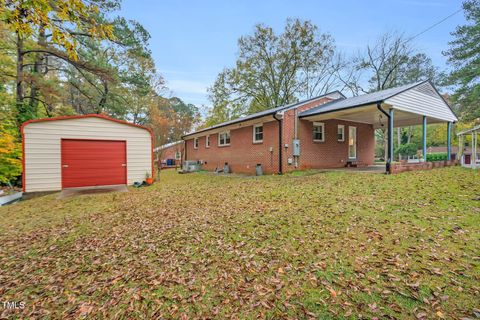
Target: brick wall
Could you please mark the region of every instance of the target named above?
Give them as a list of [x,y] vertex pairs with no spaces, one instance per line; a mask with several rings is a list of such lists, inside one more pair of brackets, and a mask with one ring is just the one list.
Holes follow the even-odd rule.
[[[300,156],[297,160],[298,169],[339,167],[344,166],[348,157],[348,126],[353,125],[357,127],[357,159],[365,165],[373,164],[374,158],[374,131],[371,125],[332,120],[324,121],[325,125],[325,142],[318,143],[313,141],[312,131],[313,127],[312,122],[296,118],[296,113],[309,109],[331,100],[327,98],[321,98],[306,104],[298,108],[285,111],[282,123],[282,171],[286,172],[296,169],[295,162],[288,164],[288,158],[294,160],[292,144],[295,132],[295,123],[297,119],[297,133],[300,140],[301,148]],[[215,168],[223,168],[225,162],[229,163],[232,172],[254,174],[256,164],[262,164],[263,171],[268,174],[278,172],[278,122],[274,120],[263,124],[264,135],[263,143],[253,144],[253,126],[248,126],[230,131],[231,146],[218,146],[218,134],[210,134],[210,148],[205,147],[205,136],[199,137],[199,149],[193,149],[193,138],[186,141],[186,154],[188,160],[204,160],[203,168],[207,170],[215,170]],[[337,124],[345,124],[345,142],[337,142]]]
[[232,172],[254,174],[256,165],[261,163],[264,173],[276,173],[278,170],[278,123],[272,119],[274,121],[263,123],[263,143],[253,143],[253,126],[249,126],[230,131],[230,146],[218,146],[218,134],[210,134],[210,147],[206,148],[206,136],[199,137],[199,145],[197,150],[193,148],[193,139],[186,140],[187,156],[187,160],[200,160],[204,161],[203,169],[214,171],[217,168],[223,168],[225,162],[229,163]]
[[[299,161],[299,169],[316,168],[325,168],[344,167],[348,158],[348,152],[349,126],[355,126],[357,129],[357,159],[361,165],[372,165],[374,161],[374,149],[375,145],[374,130],[371,125],[337,120],[328,120],[322,121],[325,125],[325,142],[319,142],[313,141],[313,122],[304,120],[300,120],[299,131],[299,137],[301,141],[301,155]],[[337,136],[338,124],[345,126],[345,138],[343,142],[338,141]]]
[[[282,153],[282,159],[283,157],[282,166],[283,172],[286,172],[298,169],[295,165],[295,162],[293,161],[291,165],[288,164],[288,159],[290,158],[294,160],[293,153],[292,143],[295,136],[295,122],[297,122],[297,137],[301,138],[300,137],[300,122],[303,122],[297,118],[298,113],[328,102],[332,100],[325,97],[306,104],[294,109],[289,110],[284,113],[283,124],[282,138],[283,142]],[[301,147],[301,154],[300,159],[302,156],[302,141],[300,141]],[[288,145],[288,147],[284,146]]]
[[[184,155],[184,145],[183,143],[179,143],[161,150],[158,153],[159,158],[162,163],[166,162],[167,159],[175,159],[176,152],[180,152],[181,154],[182,159]],[[180,166],[182,160],[176,160],[175,163],[176,166]]]

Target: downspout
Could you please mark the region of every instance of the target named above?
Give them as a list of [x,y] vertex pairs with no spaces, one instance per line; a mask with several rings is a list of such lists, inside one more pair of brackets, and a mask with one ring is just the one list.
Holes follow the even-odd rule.
[[278,133],[278,137],[279,141],[278,146],[279,157],[278,162],[279,169],[278,174],[281,175],[283,174],[282,163],[282,122],[283,122],[281,118],[277,118],[277,113],[276,113],[272,115],[274,116],[273,117],[278,123],[279,128]]
[[377,109],[381,112],[387,117],[388,121],[388,144],[387,149],[388,147],[388,157],[386,163],[386,170],[387,174],[390,174],[391,172],[391,160],[393,155],[391,153],[391,146],[393,141],[391,141],[391,137],[390,132],[394,128],[390,128],[390,114],[385,111],[381,106],[381,102],[377,102]]
[[[182,137],[183,143],[184,151],[182,155],[183,158],[184,156],[184,161],[187,161],[187,141],[183,138],[185,137]],[[183,169],[183,163],[182,161],[181,166]]]
[[[294,110],[294,139],[297,140],[298,138],[298,110],[296,107]],[[294,158],[294,166],[296,170],[298,168],[299,158],[298,156],[293,156]]]

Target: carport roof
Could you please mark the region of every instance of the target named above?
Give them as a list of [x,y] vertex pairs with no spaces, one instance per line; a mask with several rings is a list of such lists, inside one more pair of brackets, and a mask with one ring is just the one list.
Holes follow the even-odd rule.
[[392,97],[407,90],[429,81],[422,81],[394,88],[379,91],[349,98],[335,100],[299,113],[299,117],[304,117],[319,114],[325,113],[357,107],[376,103]]

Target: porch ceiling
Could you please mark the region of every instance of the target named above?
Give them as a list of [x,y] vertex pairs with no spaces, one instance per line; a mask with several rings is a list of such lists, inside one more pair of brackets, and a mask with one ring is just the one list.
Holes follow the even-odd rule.
[[[354,108],[341,110],[320,114],[304,117],[302,117],[303,120],[318,121],[333,119],[362,123],[371,124],[376,129],[382,127],[386,127],[388,123],[387,117],[377,109],[376,103],[371,105],[368,105]],[[402,127],[416,125],[421,125],[423,120],[423,115],[408,112],[399,110],[394,107],[383,104],[382,106],[386,111],[390,108],[394,108],[394,127]],[[427,116],[427,123],[441,123],[446,121]]]

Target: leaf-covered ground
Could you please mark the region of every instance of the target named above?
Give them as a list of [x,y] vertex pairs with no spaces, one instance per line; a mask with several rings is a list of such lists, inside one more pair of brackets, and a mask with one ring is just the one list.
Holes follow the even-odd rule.
[[267,318],[273,319],[344,318],[452,318],[473,317],[480,306],[480,172],[459,168],[447,168],[389,176],[374,174],[334,172],[309,172],[275,176],[253,177],[217,176],[207,173],[180,175],[172,171],[162,173],[160,182],[149,188],[131,189],[129,193],[93,195],[61,200],[51,195],[0,208],[0,301],[25,301],[24,310],[0,310],[3,317],[62,318],[134,318],[153,319],[231,318],[242,319]]

